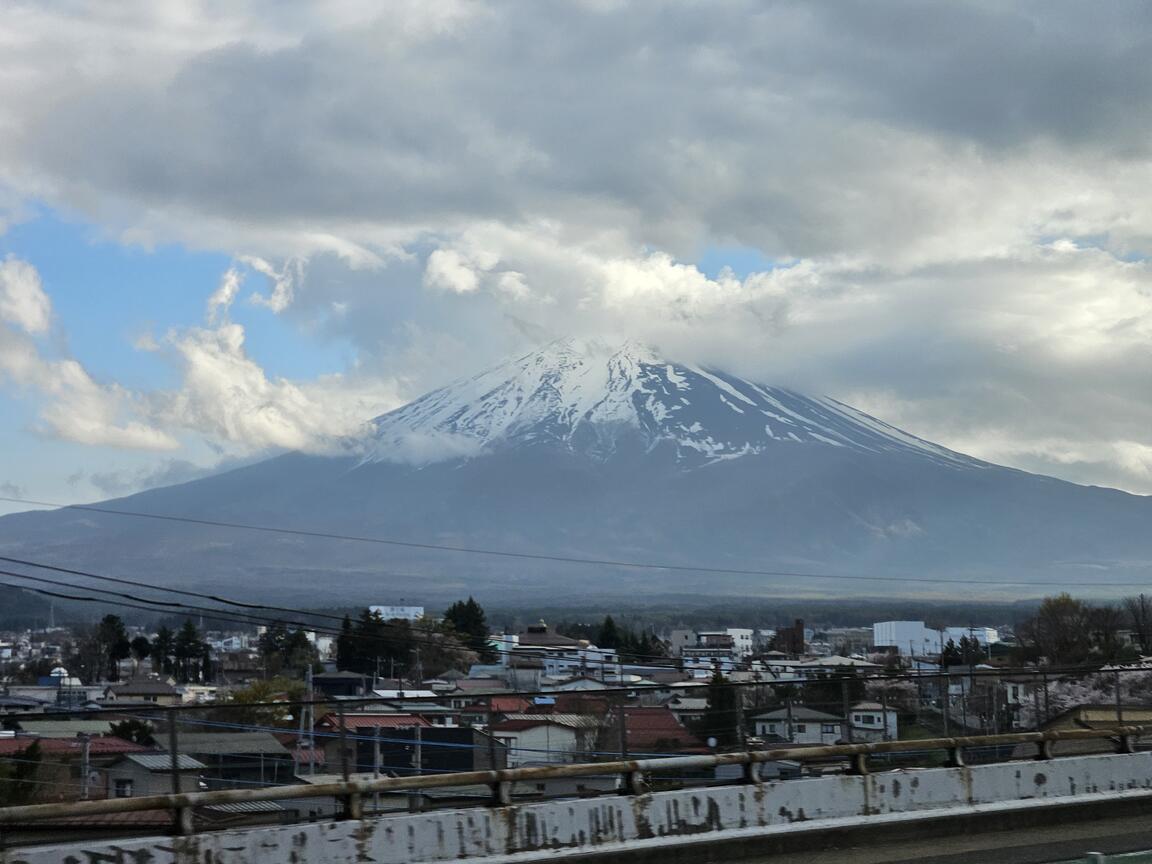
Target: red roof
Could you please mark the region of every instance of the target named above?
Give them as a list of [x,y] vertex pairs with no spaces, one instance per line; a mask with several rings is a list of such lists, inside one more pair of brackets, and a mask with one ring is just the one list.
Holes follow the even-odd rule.
[[[496,695],[491,698],[491,706],[493,711],[497,713],[520,713],[529,709],[533,704],[530,700],[517,696],[502,696]],[[487,701],[481,701],[470,705],[463,710],[482,713],[488,710]]]
[[607,713],[608,705],[608,700],[606,696],[587,691],[573,691],[569,692],[558,692],[549,695],[555,700],[553,705],[533,705],[530,713],[581,713],[602,716]]
[[[24,752],[35,742],[39,743],[42,753],[60,755],[75,754],[79,757],[82,753],[82,742],[76,738],[38,738],[33,736],[23,735],[9,738],[0,738],[0,756],[11,756]],[[155,752],[153,748],[149,748],[124,739],[111,736],[95,736],[89,739],[91,755],[110,755],[130,753]]]
[[313,763],[317,765],[325,765],[327,762],[326,750],[318,747],[314,749],[306,747],[298,747],[292,751],[293,760],[298,764],[308,764]]
[[624,708],[627,745],[630,753],[657,752],[678,752],[682,753],[709,752],[704,744],[689,731],[667,707],[630,707]]
[[[377,727],[388,728],[399,728],[428,727],[433,725],[422,717],[414,714],[401,714],[397,713],[373,714],[356,712],[345,714],[345,729],[356,732],[370,732]],[[339,729],[339,715],[334,712],[329,712],[317,722],[317,728],[330,729]]]

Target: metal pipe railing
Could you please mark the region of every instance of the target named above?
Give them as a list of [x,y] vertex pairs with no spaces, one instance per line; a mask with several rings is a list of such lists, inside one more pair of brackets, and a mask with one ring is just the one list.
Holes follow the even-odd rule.
[[246,802],[277,801],[328,796],[346,800],[345,814],[359,814],[359,800],[366,794],[485,785],[492,788],[495,803],[507,803],[513,782],[617,774],[623,778],[623,789],[632,794],[645,790],[644,775],[653,772],[735,765],[745,765],[744,780],[757,783],[759,764],[784,760],[800,762],[847,760],[854,773],[868,773],[867,756],[884,754],[948,751],[950,766],[964,766],[963,749],[1032,743],[1037,745],[1037,759],[1054,759],[1053,746],[1059,742],[1113,739],[1119,753],[1133,753],[1136,740],[1152,727],[1118,726],[1101,729],[1080,729],[804,747],[796,747],[717,754],[555,765],[445,774],[343,781],[323,784],[304,784],[247,789],[237,789],[17,806],[0,809],[0,826],[55,818],[99,815],[156,810],[189,811],[194,807]]

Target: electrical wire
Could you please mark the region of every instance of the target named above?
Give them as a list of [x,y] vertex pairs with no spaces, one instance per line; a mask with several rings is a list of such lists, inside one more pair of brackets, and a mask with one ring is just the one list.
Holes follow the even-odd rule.
[[[423,550],[576,565],[702,574],[779,577],[849,581],[938,584],[953,582],[948,579],[927,577],[836,574],[816,572],[723,567],[706,565],[686,565],[663,562],[607,559],[542,553],[533,553],[337,533],[124,510],[88,505],[66,504],[12,496],[0,496],[0,501],[48,507],[229,529],[330,540],[375,544]],[[1049,578],[1039,581],[1002,579],[978,579],[965,577],[960,585],[976,584],[1025,586],[1042,588],[1053,585],[1083,586],[1083,581],[1055,581]],[[1139,587],[1140,582],[1105,582],[1093,580],[1093,585],[1108,587]]]

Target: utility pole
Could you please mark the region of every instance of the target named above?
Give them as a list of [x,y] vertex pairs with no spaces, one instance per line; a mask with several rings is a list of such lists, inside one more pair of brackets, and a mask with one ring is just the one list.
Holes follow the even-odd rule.
[[[414,772],[417,776],[422,775],[422,728],[416,725],[413,730],[414,734],[414,739],[413,756],[412,760]],[[414,789],[409,794],[409,808],[410,812],[420,812],[421,808],[421,800],[422,794],[419,789]]]
[[618,706],[617,715],[617,722],[619,741],[619,747],[622,761],[627,761],[629,758],[629,753],[627,745],[627,726],[623,698]]
[[848,743],[853,743],[854,739],[851,714],[849,692],[849,683],[846,677],[841,680],[842,703],[847,735],[847,739]]
[[1114,677],[1114,681],[1116,705],[1116,719],[1117,725],[1123,725],[1123,717],[1121,687],[1121,678],[1119,668],[1113,669]]
[[488,737],[489,761],[489,770],[498,770],[496,740],[493,730],[493,696],[487,695],[486,700],[487,726],[486,731]]
[[[380,778],[381,756],[380,737],[383,729],[380,725],[375,725],[375,736],[373,744],[373,749],[374,779]],[[380,792],[377,790],[374,794],[374,810],[378,815],[380,811]]]
[[89,796],[90,754],[90,735],[86,733],[80,733],[81,745],[81,800],[87,800]]
[[315,745],[315,714],[313,680],[313,670],[310,664],[306,671],[306,686],[309,748],[309,774],[314,776],[316,768]]
[[746,722],[745,717],[744,694],[741,689],[735,688],[736,699],[737,735],[737,742],[741,750],[746,749]]

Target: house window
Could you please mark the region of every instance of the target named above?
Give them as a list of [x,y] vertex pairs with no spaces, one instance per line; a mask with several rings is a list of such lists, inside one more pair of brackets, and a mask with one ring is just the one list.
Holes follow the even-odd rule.
[[777,730],[777,724],[771,722],[768,726],[768,730],[770,734],[776,734]]
[[795,725],[795,731],[798,733],[802,733],[806,732],[806,724],[800,723]]
[[116,798],[125,798],[132,797],[133,793],[133,781],[130,779],[116,779],[114,786],[114,793]]
[[835,734],[838,732],[836,724],[827,723],[822,725],[821,730],[822,734]]

